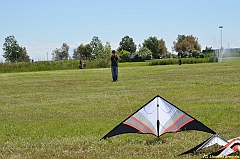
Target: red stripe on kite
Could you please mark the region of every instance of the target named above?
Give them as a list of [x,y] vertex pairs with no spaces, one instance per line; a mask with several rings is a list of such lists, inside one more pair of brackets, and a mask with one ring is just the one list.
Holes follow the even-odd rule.
[[[169,130],[178,122],[185,116],[187,115],[185,114],[182,115],[172,124],[167,128],[166,127],[165,132],[164,130],[162,134],[166,133],[168,130]],[[194,120],[194,119],[191,118],[191,119],[187,121],[171,132],[175,132],[181,128],[181,127]]]
[[175,132],[178,131],[181,127],[194,120],[192,117],[191,119],[190,119],[184,123],[174,130],[171,132]]
[[131,116],[131,118],[138,122],[140,124],[147,129],[153,134],[155,134],[152,129],[142,122],[133,116]]
[[226,148],[229,146],[229,145],[238,140],[240,139],[234,139],[232,140],[224,146],[217,150],[216,152],[224,151],[222,150]]
[[[152,133],[152,134],[156,134],[152,131],[154,130],[150,130],[152,129],[150,128],[145,124],[133,116],[130,117],[137,122]],[[122,123],[130,126],[138,130],[143,133],[147,133],[145,131],[135,125],[132,124],[127,122],[124,122]]]
[[238,151],[239,147],[238,149],[239,145],[235,145],[232,149],[234,151]]
[[147,133],[134,125],[131,124],[127,122],[123,122],[123,124],[130,126],[136,129],[142,133]]

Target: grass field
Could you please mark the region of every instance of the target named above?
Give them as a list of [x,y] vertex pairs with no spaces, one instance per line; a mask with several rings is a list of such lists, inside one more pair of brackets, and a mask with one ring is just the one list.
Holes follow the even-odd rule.
[[106,140],[99,140],[114,127],[125,119],[131,114],[157,95],[161,96],[200,121],[215,131],[226,140],[240,136],[240,59],[230,62],[191,64],[185,65],[147,66],[137,66],[133,63],[121,63],[119,69],[119,82],[111,82],[111,77],[110,68],[35,72],[21,73],[0,73],[0,158],[11,158],[15,159],[36,158],[59,158],[63,159],[74,158],[132,158],[136,159],[171,158],[200,158],[205,154],[188,155],[177,157],[177,155],[200,143],[212,135],[197,131],[185,131],[177,133],[166,134],[158,138],[152,135],[126,134],[113,137]]

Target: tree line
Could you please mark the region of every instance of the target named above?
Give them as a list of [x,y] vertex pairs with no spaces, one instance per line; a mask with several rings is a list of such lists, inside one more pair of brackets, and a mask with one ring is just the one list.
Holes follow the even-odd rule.
[[[171,53],[167,49],[165,41],[154,36],[149,37],[148,39],[145,39],[143,43],[137,46],[132,37],[126,36],[122,38],[116,51],[123,61],[142,61],[146,60],[162,58],[167,57],[171,57]],[[51,56],[52,54],[52,60],[66,60],[70,58],[77,59],[83,59],[91,61],[96,59],[100,61],[104,62],[111,53],[111,46],[109,41],[103,44],[99,37],[94,36],[89,44],[81,44],[76,48],[74,50],[73,55],[71,58],[69,52],[70,47],[67,43],[63,43],[61,47],[56,49],[52,51]],[[200,57],[201,51],[201,46],[198,41],[198,39],[192,35],[178,35],[177,39],[173,43],[172,49],[177,52],[182,54],[182,57]],[[14,36],[14,35],[5,38],[5,41],[3,45],[3,49],[4,53],[3,56],[7,62],[29,62],[30,58],[25,47],[20,46]]]

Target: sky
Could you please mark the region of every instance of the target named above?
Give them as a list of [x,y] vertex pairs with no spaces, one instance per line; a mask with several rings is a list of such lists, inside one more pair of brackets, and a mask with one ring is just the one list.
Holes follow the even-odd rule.
[[[28,55],[35,61],[51,59],[51,52],[57,48],[61,48],[63,43],[67,43],[70,47],[70,55],[72,56],[73,49],[77,48],[81,43],[85,44],[89,44],[94,36],[98,37],[104,45],[108,42],[110,42],[112,49],[117,49],[123,37],[128,36],[133,39],[137,46],[150,37],[156,37],[165,41],[168,51],[172,53],[173,42],[176,41],[178,35],[192,35],[197,38],[202,50],[208,47],[215,49],[221,48],[221,40],[223,48],[240,48],[240,0],[177,0],[113,0],[69,0],[65,1],[51,0],[14,0],[8,1],[4,0],[0,0],[0,43],[1,47],[0,56],[0,62],[4,62],[2,47],[6,37],[13,35],[20,46],[26,47]],[[222,30],[219,26],[223,26]]]

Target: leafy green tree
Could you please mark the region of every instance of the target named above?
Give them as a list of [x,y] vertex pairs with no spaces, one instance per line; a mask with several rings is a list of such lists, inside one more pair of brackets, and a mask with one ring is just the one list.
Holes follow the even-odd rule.
[[123,51],[121,50],[125,50],[129,52],[131,53],[129,54],[135,53],[136,49],[136,45],[132,38],[128,37],[130,36],[124,36],[126,37],[122,38],[121,42],[119,44],[118,52]]
[[84,45],[82,42],[75,50],[74,48],[73,59],[79,60],[81,58],[86,58],[83,56],[84,50]]
[[97,49],[97,52],[93,54],[92,55],[96,58],[102,57],[104,53],[104,47],[102,43],[99,43],[97,47],[95,48],[95,52]]
[[197,38],[192,35],[187,36],[183,35],[178,35],[177,39],[175,39],[177,40],[173,42],[174,46],[174,50],[177,52],[180,52],[181,51],[185,53],[185,52],[189,52],[191,50],[195,50],[201,52],[201,47],[199,43],[198,42],[198,38]]
[[86,44],[85,46],[84,44],[83,52],[82,53],[85,58],[86,59],[91,60],[92,54],[92,48],[90,44]]
[[123,51],[118,52],[118,54],[122,61],[127,62],[131,61],[130,60],[130,52],[125,50],[121,50]]
[[163,54],[167,54],[167,50],[165,42],[163,39],[159,39],[161,40],[158,40],[159,46],[159,53],[162,57]]
[[165,45],[165,41],[163,39],[159,40],[158,41],[157,37],[150,37],[146,40],[144,40],[143,45],[143,47],[147,47],[150,51],[151,49],[152,55],[154,58],[158,58],[161,55],[167,52],[167,49]]
[[212,47],[208,47],[206,46],[205,50],[208,51],[208,50],[212,50]]
[[69,57],[69,51],[70,47],[66,44],[68,43],[63,43],[62,48],[61,46],[62,56],[63,59],[68,59]]
[[200,51],[196,50],[189,50],[189,52],[187,52],[187,56],[190,57],[200,58],[200,53],[201,55]]
[[30,62],[30,58],[27,53],[27,51],[25,47],[20,47],[19,51],[19,55],[20,55],[18,59],[16,60],[19,62]]
[[214,53],[215,51],[211,48],[213,47],[208,47],[206,46],[205,50],[202,50],[203,53],[206,54]]
[[96,58],[98,65],[98,67],[102,68],[103,67],[108,67],[109,65],[109,61],[108,59],[111,54],[111,46],[109,42],[106,42],[105,46],[103,48],[102,45],[100,45],[98,46],[102,48],[97,50],[100,50],[97,55]]
[[99,52],[96,57],[96,59],[101,59],[108,60],[108,58],[111,54],[111,46],[109,42],[106,42],[105,46],[101,45],[103,44],[99,45],[100,48],[99,49],[98,48]]
[[2,48],[4,52],[3,56],[7,62],[29,62],[30,60],[25,47],[20,47],[18,43],[17,42],[17,41],[13,35],[12,36],[8,36],[6,39],[5,37],[5,41],[3,45],[3,48]]
[[138,52],[138,57],[139,55],[142,59],[143,60],[150,60],[152,58],[152,54],[151,49],[150,51],[147,47],[143,47],[141,48],[140,48]]
[[80,58],[82,59],[91,60],[92,54],[92,46],[91,48],[90,44],[86,44],[85,46],[82,42],[78,48],[74,50],[73,59],[80,59]]
[[73,54],[72,58],[75,60],[79,60],[80,58],[80,54],[78,50],[78,48],[76,48],[73,50]]
[[61,48],[56,48],[52,53],[53,59],[56,60],[68,60],[69,56],[69,49],[70,47],[65,43],[63,43]]
[[107,55],[107,57],[110,56],[112,51],[110,42],[106,42],[105,47],[105,51]]
[[52,54],[52,59],[54,60],[58,60],[58,55],[62,54],[61,53],[61,50],[59,48],[55,48],[57,49],[53,50],[51,54]]
[[97,56],[98,53],[102,51],[103,51],[103,45],[100,39],[96,36],[94,36],[91,41],[90,44],[90,45],[92,48],[92,54],[95,56]]

